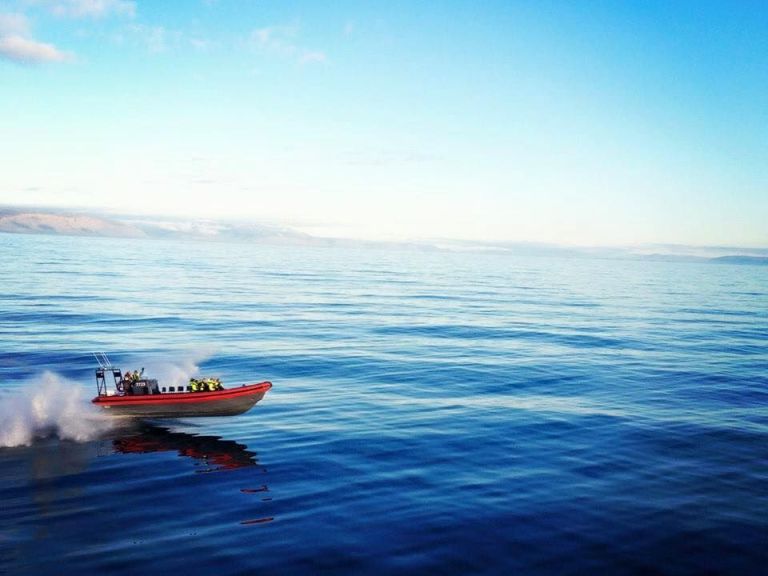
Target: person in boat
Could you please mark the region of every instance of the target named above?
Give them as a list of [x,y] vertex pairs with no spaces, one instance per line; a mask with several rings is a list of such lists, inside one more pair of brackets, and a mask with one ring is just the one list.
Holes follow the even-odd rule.
[[122,376],[120,383],[122,388],[122,392],[127,395],[131,395],[133,391],[132,388],[132,375],[130,371],[126,371]]
[[199,380],[192,378],[190,380],[190,387],[193,392],[208,391],[215,391],[223,389],[221,385],[220,380],[215,378],[206,378]]
[[143,368],[141,373],[137,370],[128,373],[129,377],[130,383],[131,394],[146,394],[151,393],[148,387],[146,382],[141,382],[143,370]]

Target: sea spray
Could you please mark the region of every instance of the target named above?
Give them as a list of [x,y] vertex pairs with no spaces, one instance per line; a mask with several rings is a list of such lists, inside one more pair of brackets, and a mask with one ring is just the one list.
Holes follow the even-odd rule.
[[101,413],[90,402],[90,396],[85,388],[54,373],[46,371],[39,377],[32,380],[20,392],[7,394],[0,397],[0,447],[31,445],[36,438],[54,435],[61,439],[82,442],[94,439],[113,427],[110,416]]
[[199,375],[199,364],[212,356],[216,353],[216,348],[212,346],[206,346],[180,352],[171,359],[159,358],[153,358],[146,366],[145,375],[150,378],[156,378],[164,386],[182,386],[187,384],[190,378]]

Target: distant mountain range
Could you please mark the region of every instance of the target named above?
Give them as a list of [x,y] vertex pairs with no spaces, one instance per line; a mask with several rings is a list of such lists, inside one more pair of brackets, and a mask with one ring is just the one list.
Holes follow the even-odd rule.
[[90,214],[14,209],[0,209],[0,232],[28,234],[46,234],[80,236],[92,236],[126,238],[172,238],[217,241],[261,241],[297,244],[310,243],[313,237],[289,229],[256,224],[238,224],[201,220],[190,221],[173,219],[108,216]]
[[50,234],[88,236],[141,237],[146,235],[142,230],[117,221],[113,221],[98,217],[80,214],[56,214],[40,212],[31,212],[3,210],[0,214],[0,232],[27,234]]
[[10,207],[0,209],[0,233],[29,234],[44,234],[99,237],[177,239],[224,242],[255,242],[267,244],[318,246],[348,246],[389,248],[413,250],[440,250],[458,252],[480,252],[532,256],[548,256],[580,258],[627,259],[652,261],[689,262],[693,261],[731,264],[768,265],[768,248],[703,247],[679,245],[651,245],[631,247],[577,247],[540,243],[516,242],[483,242],[441,239],[406,242],[385,242],[316,237],[285,227],[252,223],[243,223],[208,220],[188,220],[173,218],[127,216],[80,213],[51,209],[25,209]]

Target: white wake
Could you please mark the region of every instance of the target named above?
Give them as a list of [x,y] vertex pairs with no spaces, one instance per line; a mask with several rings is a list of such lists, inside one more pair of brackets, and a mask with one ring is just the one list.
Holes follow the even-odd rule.
[[113,426],[110,417],[91,404],[90,400],[93,395],[78,383],[70,381],[54,373],[46,371],[40,376],[32,380],[16,393],[8,393],[0,396],[0,447],[9,447],[31,445],[35,439],[50,436],[56,436],[61,439],[82,442],[95,439]]

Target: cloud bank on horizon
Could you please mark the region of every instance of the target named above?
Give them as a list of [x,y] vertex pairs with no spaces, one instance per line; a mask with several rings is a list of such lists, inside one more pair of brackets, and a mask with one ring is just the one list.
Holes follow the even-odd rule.
[[148,2],[140,0],[0,0],[0,108],[9,112],[0,121],[0,203],[110,209],[125,212],[281,222],[315,235],[370,239],[451,238],[477,241],[529,241],[587,245],[669,243],[768,246],[768,155],[766,94],[768,90],[768,7],[760,3],[680,2],[673,3],[455,2],[421,5],[396,0],[384,9],[349,1],[323,7],[315,2],[246,4],[227,0]]

